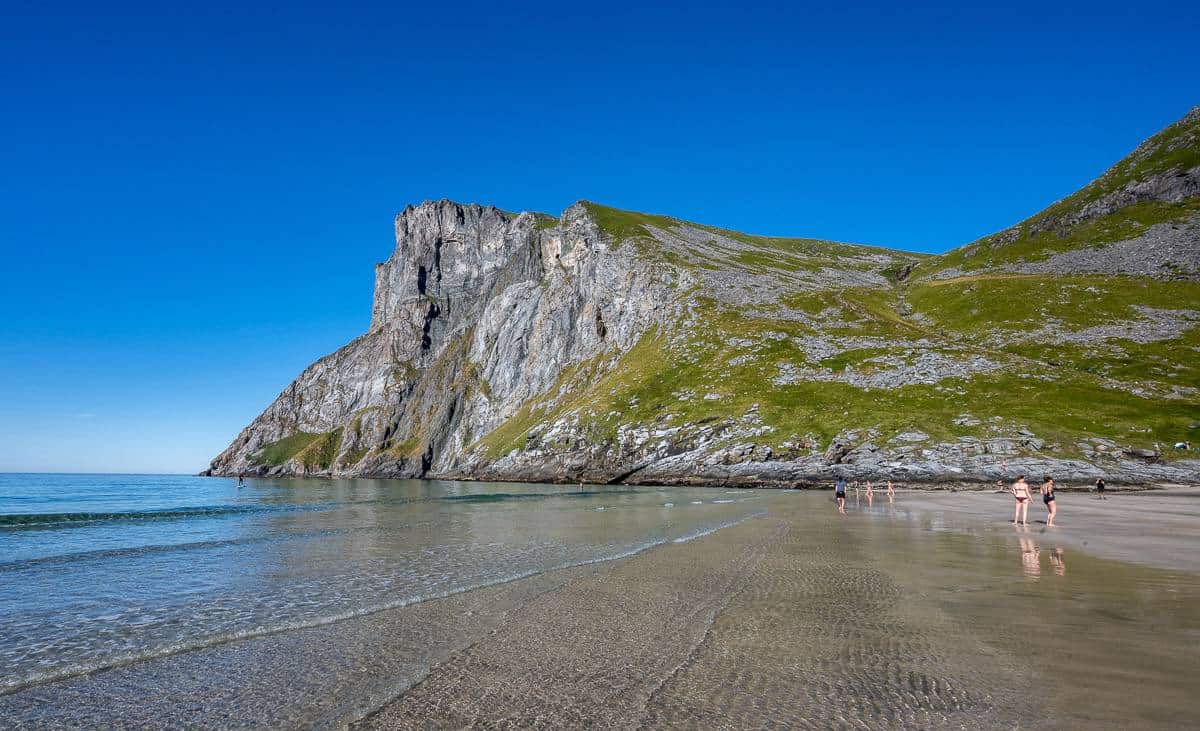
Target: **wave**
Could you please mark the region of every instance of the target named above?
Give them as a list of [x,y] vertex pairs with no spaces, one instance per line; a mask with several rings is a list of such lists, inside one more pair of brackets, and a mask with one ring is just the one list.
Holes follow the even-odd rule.
[[325,510],[337,506],[336,502],[304,505],[221,505],[105,512],[22,513],[12,514],[0,514],[0,529],[56,526],[118,521],[176,520],[189,518],[220,517],[231,515]]
[[357,501],[275,505],[268,504],[191,506],[172,508],[103,512],[18,513],[0,514],[0,530],[43,527],[56,527],[103,522],[127,521],[171,520],[247,515],[266,513],[321,511],[338,508],[351,508],[371,503],[384,503],[393,504],[432,501],[483,503],[533,499],[594,497],[637,492],[631,489],[617,490],[592,490],[516,493],[502,492],[469,494],[401,499],[365,500]]
[[384,533],[433,525],[433,520],[384,526],[360,526],[349,528],[334,528],[310,531],[298,531],[285,534],[225,539],[191,541],[75,551],[8,561],[0,561],[0,573],[18,571],[43,565],[72,564],[82,561],[142,556],[247,545],[283,543],[290,541],[300,541],[363,533]]

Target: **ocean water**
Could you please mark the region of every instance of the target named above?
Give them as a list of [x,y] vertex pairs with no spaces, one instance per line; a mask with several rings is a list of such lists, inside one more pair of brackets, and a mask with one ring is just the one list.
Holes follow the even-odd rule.
[[186,476],[2,474],[0,478],[0,694],[50,680],[245,638],[318,625],[561,568],[617,558],[670,542],[685,541],[763,513],[760,492],[738,491],[365,479],[326,480],[250,479],[239,489],[235,480]]

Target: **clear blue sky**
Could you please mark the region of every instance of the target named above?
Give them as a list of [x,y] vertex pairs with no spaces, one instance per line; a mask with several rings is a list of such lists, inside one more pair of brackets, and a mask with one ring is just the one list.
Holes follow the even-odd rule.
[[287,3],[259,10],[219,1],[200,3],[6,5],[0,25],[0,233],[4,285],[0,294],[0,470],[198,471],[308,363],[366,329],[375,262],[389,255],[392,216],[407,203],[441,197],[556,213],[580,197],[758,233],[804,235],[937,252],[1013,223],[1090,180],[1140,141],[1200,102],[1200,17],[1195,4],[999,4],[993,8],[730,3],[724,7],[558,3],[497,11],[493,2],[364,5]]

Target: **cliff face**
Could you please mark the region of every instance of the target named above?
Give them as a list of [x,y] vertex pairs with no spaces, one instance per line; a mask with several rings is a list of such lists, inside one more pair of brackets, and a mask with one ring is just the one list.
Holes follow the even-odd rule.
[[395,218],[396,248],[378,267],[369,332],[306,369],[211,465],[210,473],[315,474],[726,484],[816,482],[838,475],[923,480],[993,480],[1019,469],[1073,479],[1200,481],[1200,461],[1170,445],[1200,437],[1200,212],[1200,108],[1152,138],[1086,188],[1009,229],[938,257],[818,240],[755,236],[581,201],[557,217],[441,201],[408,208]]
[[395,218],[396,248],[387,261],[376,266],[376,288],[369,332],[309,367],[211,463],[212,472],[313,474],[326,472],[413,476],[455,469],[466,447],[513,415],[527,401],[549,389],[564,370],[599,355],[626,351],[645,330],[680,314],[670,294],[688,279],[673,268],[637,261],[633,249],[615,249],[580,204],[567,210],[559,221],[531,214],[511,215],[493,208],[442,201],[408,208]]

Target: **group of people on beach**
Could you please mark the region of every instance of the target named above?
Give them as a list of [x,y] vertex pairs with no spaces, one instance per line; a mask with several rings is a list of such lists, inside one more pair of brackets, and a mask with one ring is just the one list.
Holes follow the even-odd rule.
[[[1031,488],[1024,474],[1019,474],[1008,490],[1015,500],[1013,523],[1017,525],[1027,525],[1028,507],[1032,497]],[[1038,491],[1048,512],[1046,523],[1046,527],[1054,527],[1058,509],[1055,493],[1055,483],[1051,475],[1045,475]],[[839,477],[835,484],[835,499],[839,514],[846,514],[846,499],[848,483],[844,477]],[[1099,499],[1105,499],[1106,484],[1103,478],[1098,478],[1094,486]],[[866,496],[869,507],[873,505],[874,489],[871,481],[865,481]],[[887,480],[886,494],[890,504],[894,501],[895,492],[893,482]],[[857,498],[862,483],[855,481],[853,486]],[[1003,481],[997,481],[997,486],[1003,489]]]
[[[835,500],[837,504],[839,513],[846,514],[845,505],[846,501],[847,483],[846,478],[839,477],[835,485]],[[865,481],[865,487],[868,507],[873,506],[874,488],[871,481]],[[889,503],[894,502],[895,492],[893,481],[888,480],[886,484],[886,495]],[[856,498],[861,488],[860,482],[856,482],[852,484],[855,490]]]
[[[1027,518],[1028,506],[1031,499],[1031,490],[1024,474],[1020,474],[1012,484],[1009,490],[1015,499],[1013,524],[1027,525]],[[1054,492],[1055,485],[1051,476],[1045,475],[1039,490],[1048,513],[1046,527],[1054,527],[1054,521],[1057,514],[1057,503]]]
[[[1027,517],[1028,507],[1031,497],[1031,489],[1024,474],[1020,474],[1010,487],[1009,491],[1015,499],[1013,524],[1027,525]],[[1049,475],[1045,475],[1039,489],[1040,494],[1048,512],[1046,523],[1046,527],[1055,527],[1055,521],[1058,510],[1055,494],[1055,484],[1053,478]],[[1103,478],[1098,478],[1094,486],[1099,499],[1105,499],[1106,484]],[[997,485],[1002,487],[1003,483],[998,480]]]

